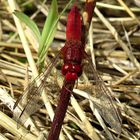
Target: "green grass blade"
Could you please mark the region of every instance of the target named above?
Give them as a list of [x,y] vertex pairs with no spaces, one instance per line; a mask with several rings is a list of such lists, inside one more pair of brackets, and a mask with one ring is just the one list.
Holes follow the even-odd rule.
[[[44,25],[48,26],[49,29],[48,28],[48,33],[45,33],[45,26],[43,30],[44,32],[43,34],[42,32],[42,37],[40,41],[39,56],[39,62],[37,63],[42,64],[39,66],[43,67],[44,66],[40,66],[44,64],[45,57],[48,50],[50,44],[52,43],[55,33],[58,21],[59,21],[59,19],[65,11],[73,1],[74,0],[70,0],[69,2],[63,10],[57,17],[53,22],[52,24],[51,22],[51,26],[46,25],[48,24],[47,23]],[[54,1],[56,0],[52,0]]]
[[14,15],[17,17],[29,27],[33,32],[38,41],[40,40],[40,32],[35,22],[28,17],[28,16],[21,12],[17,11],[16,12],[15,10]]
[[[52,42],[54,37],[54,34],[56,30],[57,26],[57,23],[56,26],[53,26],[58,17],[58,11],[57,0],[53,0],[52,2],[48,16],[45,22],[45,23],[42,33],[41,38],[39,44],[39,49],[38,54],[39,58],[39,62],[40,64],[41,60],[44,60],[43,56],[45,55],[43,54],[47,54],[46,53],[48,49],[48,48]],[[52,32],[50,35],[51,30]]]

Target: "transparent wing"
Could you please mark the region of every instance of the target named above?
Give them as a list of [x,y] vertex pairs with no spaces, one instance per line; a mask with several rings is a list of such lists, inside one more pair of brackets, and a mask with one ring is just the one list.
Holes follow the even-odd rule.
[[[17,121],[18,122],[22,123],[23,124],[25,123],[29,116],[36,112],[43,104],[43,103],[39,98],[39,97],[41,94],[43,89],[46,89],[44,88],[46,84],[46,80],[48,77],[50,73],[52,68],[57,64],[60,54],[58,54],[54,60],[52,64],[51,62],[50,64],[47,69],[48,70],[46,70],[33,80],[28,86],[20,97],[16,102],[14,106],[14,117]],[[25,102],[26,99],[26,104]],[[37,84],[38,83],[40,84]]]
[[94,101],[94,104],[96,108],[99,112],[102,117],[114,130],[120,134],[121,130],[121,127],[122,121],[117,108],[116,107],[114,103],[115,102],[112,96],[110,95],[112,94],[110,90],[107,88],[100,75],[99,75],[91,61],[89,59],[88,57],[88,59],[90,62],[90,66],[93,72],[93,76],[96,83],[95,90],[97,101]]

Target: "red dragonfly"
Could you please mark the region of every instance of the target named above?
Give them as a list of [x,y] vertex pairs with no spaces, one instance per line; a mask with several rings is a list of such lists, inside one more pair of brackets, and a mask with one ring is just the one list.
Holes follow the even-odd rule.
[[[25,122],[27,118],[25,114],[31,115],[32,114],[43,105],[40,101],[38,101],[37,97],[41,92],[45,85],[45,82],[51,70],[55,64],[56,64],[60,54],[63,56],[63,59],[64,63],[61,70],[64,77],[64,83],[62,88],[60,92],[60,97],[58,105],[56,109],[50,132],[48,138],[48,140],[57,140],[62,126],[63,121],[69,102],[71,94],[75,84],[75,82],[82,73],[83,65],[82,67],[83,58],[84,60],[87,56],[84,49],[85,49],[85,30],[81,16],[76,5],[74,5],[68,15],[68,20],[66,30],[66,42],[64,46],[60,51],[61,52],[57,56],[54,61],[54,63],[50,64],[50,65],[46,71],[33,81],[25,91],[25,92],[16,103],[15,108],[18,104],[22,104],[24,98],[28,96],[28,101],[27,99],[28,104],[24,104],[23,107],[24,108],[20,113],[22,114],[18,114],[19,120],[21,120],[23,124]],[[93,72],[94,79],[96,83],[96,87],[95,90],[97,93],[97,98],[99,101],[94,103],[99,112],[104,119],[115,131],[120,132],[121,128],[121,119],[117,110],[113,102],[110,91],[105,85],[102,79],[98,73],[92,63],[90,66]],[[36,85],[36,80],[39,80],[38,79],[42,81],[38,87]],[[90,3],[86,3],[86,8],[88,8],[89,4]],[[92,15],[92,13],[90,9],[90,15]],[[90,18],[89,21],[87,19],[88,23],[91,19]],[[104,108],[103,106],[105,106],[105,110]]]

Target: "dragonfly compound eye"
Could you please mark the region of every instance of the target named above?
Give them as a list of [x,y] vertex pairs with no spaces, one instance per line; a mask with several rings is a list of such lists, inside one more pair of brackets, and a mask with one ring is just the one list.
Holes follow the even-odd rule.
[[76,73],[77,73],[78,78],[80,75],[81,77],[82,72],[82,68],[81,65],[75,64],[73,64],[72,67],[72,71]]
[[61,70],[63,75],[64,75],[68,74],[66,73],[72,70],[72,64],[65,64],[63,65]]
[[77,73],[73,72],[67,72],[67,74],[65,76],[66,80],[70,80],[74,81],[78,79]]
[[[82,68],[81,65],[75,64],[64,64],[62,68],[62,70],[61,70],[63,75],[66,75],[68,72],[77,74],[78,77],[81,76],[82,72]],[[69,74],[68,73],[68,75],[69,75]]]

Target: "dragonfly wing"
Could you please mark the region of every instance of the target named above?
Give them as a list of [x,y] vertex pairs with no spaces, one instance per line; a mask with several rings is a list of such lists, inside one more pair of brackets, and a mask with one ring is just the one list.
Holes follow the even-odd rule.
[[97,102],[94,102],[95,107],[97,108],[100,114],[103,118],[114,130],[120,134],[121,130],[121,127],[122,121],[118,111],[113,101],[114,101],[113,97],[111,96],[111,92],[106,86],[101,77],[95,69],[94,65],[93,65],[90,63],[92,71],[93,71],[93,76],[96,83],[95,90],[97,100],[98,98]]
[[[39,85],[39,87],[38,88],[32,85],[33,83],[30,84],[33,86],[29,87],[31,88],[27,87],[28,90],[24,90],[27,92],[24,92],[22,97],[17,101],[16,105],[17,105],[14,110],[14,117],[18,123],[24,124],[29,117],[31,115],[37,111],[43,104],[43,102],[41,102],[39,94],[41,93],[44,85],[43,84]],[[27,101],[25,102],[24,102],[25,100]],[[27,98],[27,100],[25,99]],[[17,109],[18,107],[18,111]]]
[[[23,93],[22,97],[21,95],[20,97],[15,104],[14,109],[14,118],[18,121],[16,122],[21,122],[23,124],[26,122],[27,118],[38,110],[43,104],[43,102],[39,99],[41,98],[39,98],[43,90],[44,88],[45,90],[46,80],[48,77],[52,68],[57,64],[58,59],[60,55],[60,53],[59,53],[54,60],[52,64],[51,62],[50,64],[47,69],[48,70],[46,70],[33,80],[25,90]],[[25,102],[26,99],[26,104]],[[18,112],[17,110],[18,107]]]

